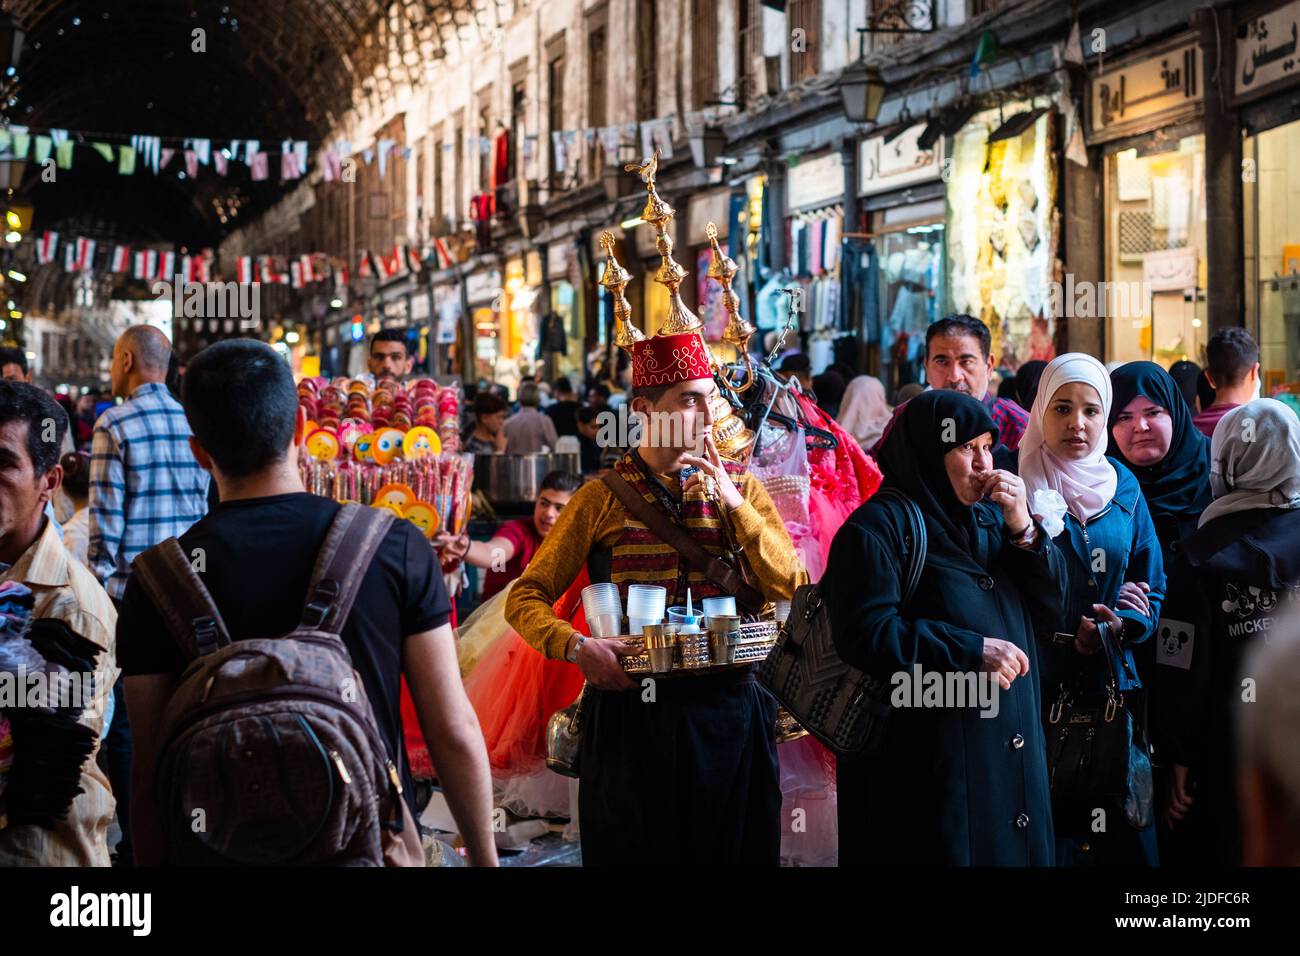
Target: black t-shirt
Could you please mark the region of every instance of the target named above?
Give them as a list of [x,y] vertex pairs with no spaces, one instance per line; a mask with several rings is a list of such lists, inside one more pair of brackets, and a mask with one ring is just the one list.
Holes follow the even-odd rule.
[[[340,504],[305,492],[220,503],[178,539],[187,556],[202,548],[204,569],[200,576],[212,596],[233,639],[269,638],[288,634],[300,620],[318,551]],[[427,539],[411,523],[398,520],[389,530],[364,578],[341,637],[362,680],[390,757],[400,768],[408,801],[413,800],[413,786],[404,748],[400,710],[401,651],[403,638],[444,625],[450,618],[450,606],[438,563]],[[118,662],[126,676],[182,673],[187,663],[152,602],[133,575],[124,594],[117,625]]]
[[575,436],[579,435],[577,427],[577,413],[579,406],[578,401],[568,400],[562,400],[553,403],[545,409],[545,413],[551,418],[556,430],[557,436],[571,435]]

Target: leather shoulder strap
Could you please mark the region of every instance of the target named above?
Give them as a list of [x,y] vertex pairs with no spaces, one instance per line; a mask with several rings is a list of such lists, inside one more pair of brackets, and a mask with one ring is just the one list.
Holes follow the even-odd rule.
[[302,628],[339,634],[351,610],[365,574],[394,519],[390,512],[353,503],[343,504],[332,523],[319,552],[309,587],[301,624]]
[[133,572],[157,608],[173,638],[189,661],[211,653],[230,644],[231,639],[220,613],[207,589],[193,568],[176,538],[172,537],[138,555],[132,563]]
[[764,599],[760,592],[744,581],[737,569],[709,552],[678,525],[648,502],[618,474],[611,469],[601,479],[619,499],[629,512],[665,543],[673,548],[699,571],[727,593],[735,596],[739,604],[755,614],[763,607]]
[[903,507],[907,522],[907,530],[911,545],[907,555],[907,562],[902,579],[902,604],[908,604],[914,595],[927,557],[928,543],[924,517],[918,505],[907,496],[892,488],[878,490],[877,496],[883,496],[899,502]]

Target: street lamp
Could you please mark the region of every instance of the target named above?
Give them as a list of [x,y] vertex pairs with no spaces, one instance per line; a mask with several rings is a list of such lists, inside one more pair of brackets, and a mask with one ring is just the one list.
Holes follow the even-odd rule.
[[841,76],[838,87],[843,107],[848,120],[855,123],[875,123],[887,89],[882,74],[876,67],[868,65],[861,59],[846,68]]

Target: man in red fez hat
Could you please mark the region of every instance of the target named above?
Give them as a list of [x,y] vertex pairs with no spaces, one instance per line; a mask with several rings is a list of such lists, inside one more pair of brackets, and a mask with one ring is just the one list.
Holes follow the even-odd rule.
[[[633,369],[630,409],[645,423],[635,448],[624,454],[608,476],[579,488],[514,588],[505,607],[507,620],[526,641],[549,657],[574,661],[588,680],[582,719],[580,821],[585,865],[775,865],[779,862],[781,798],[774,732],[775,702],[755,680],[752,666],[691,677],[667,676],[637,684],[622,669],[619,658],[631,648],[620,638],[587,638],[554,614],[553,605],[586,565],[592,581],[618,584],[624,608],[631,583],[664,586],[669,606],[685,605],[688,587],[696,608],[705,597],[734,594],[740,614],[756,614],[763,601],[787,600],[808,577],[762,484],[722,457],[713,441],[710,403],[717,393],[708,351],[698,332],[647,338],[631,346]],[[733,573],[707,572],[656,533],[664,521],[674,524]]]

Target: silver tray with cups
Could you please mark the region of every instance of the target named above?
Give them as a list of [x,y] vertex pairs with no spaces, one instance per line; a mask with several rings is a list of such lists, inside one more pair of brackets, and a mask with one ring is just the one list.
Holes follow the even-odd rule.
[[583,590],[584,609],[592,637],[619,637],[637,649],[619,659],[628,674],[697,673],[703,671],[747,666],[762,661],[775,645],[782,608],[776,607],[776,618],[742,623],[733,596],[705,598],[698,612],[688,599],[688,606],[666,608],[666,588],[653,585],[629,585],[626,616],[616,584],[594,584]]

